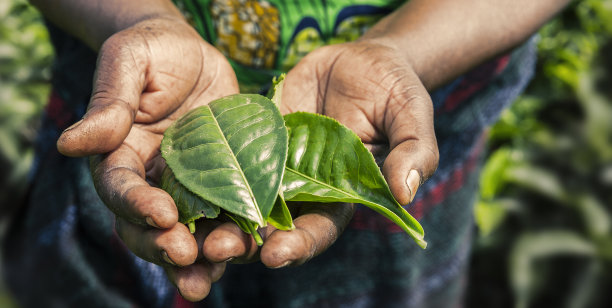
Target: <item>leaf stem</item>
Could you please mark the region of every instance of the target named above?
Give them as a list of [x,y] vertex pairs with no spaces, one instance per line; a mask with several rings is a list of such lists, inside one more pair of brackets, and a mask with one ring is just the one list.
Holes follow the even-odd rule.
[[192,221],[188,223],[188,227],[191,233],[194,234],[196,230],[195,223],[196,222]]
[[260,235],[254,223],[247,221],[246,223],[249,229],[249,230],[255,241],[258,246],[262,246],[263,244],[263,240]]

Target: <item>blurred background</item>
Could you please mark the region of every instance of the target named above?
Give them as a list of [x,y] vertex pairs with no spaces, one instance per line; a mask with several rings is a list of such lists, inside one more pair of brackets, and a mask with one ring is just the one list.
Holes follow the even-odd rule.
[[[540,30],[537,74],[527,90],[490,130],[486,163],[481,176],[480,197],[473,211],[477,222],[466,307],[612,307],[612,185],[612,0],[575,0],[570,7]],[[33,156],[32,146],[36,135],[38,119],[49,94],[50,67],[53,57],[53,50],[40,16],[25,0],[2,0],[0,7],[0,242],[11,212],[23,197]],[[0,280],[0,308],[17,307]]]

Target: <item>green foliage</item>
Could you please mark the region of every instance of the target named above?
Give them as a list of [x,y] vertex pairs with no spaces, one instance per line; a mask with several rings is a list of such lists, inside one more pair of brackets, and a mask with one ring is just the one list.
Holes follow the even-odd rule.
[[295,225],[293,223],[292,217],[287,204],[283,195],[281,190],[277,198],[271,213],[268,219],[268,223],[269,223],[277,229],[284,230],[290,230],[295,229]]
[[283,181],[283,192],[286,198],[291,201],[342,202],[359,203],[369,207],[394,222],[410,235],[422,248],[426,247],[423,230],[419,223],[402,208],[394,198],[371,153],[365,148],[356,134],[333,119],[321,115],[299,112],[284,116],[289,132],[290,138],[286,172]]
[[220,211],[219,207],[197,196],[180,183],[176,178],[170,168],[166,167],[162,173],[161,179],[160,181],[162,189],[169,193],[175,202],[178,209],[179,217],[179,221],[189,224],[202,217],[215,218],[219,215]]
[[19,202],[25,188],[25,179],[31,165],[33,157],[32,144],[36,134],[37,120],[48,95],[49,87],[49,69],[53,54],[46,30],[37,11],[23,0],[0,1],[0,157],[0,169],[4,171],[0,182],[0,199],[3,205],[0,209],[0,213],[9,211],[12,206]]
[[[0,169],[2,173],[0,180],[0,238],[5,228],[5,215],[14,210],[21,201],[26,188],[26,177],[30,169],[33,158],[33,142],[36,134],[37,120],[48,95],[50,69],[53,53],[46,30],[37,11],[28,4],[26,0],[6,0],[0,2]],[[7,293],[0,281],[0,307],[18,307]]]
[[540,258],[546,259],[556,255],[560,255],[583,256],[591,258],[595,258],[597,251],[592,242],[579,236],[579,235],[573,232],[563,231],[542,231],[535,234],[523,233],[517,240],[510,256],[510,268],[513,269],[510,273],[511,285],[515,294],[516,307],[529,307],[533,294],[538,288],[536,284],[546,284],[546,282],[538,281],[542,276],[542,272],[536,266]]
[[[287,132],[281,115],[276,106],[267,98],[257,95],[242,94],[221,98],[187,113],[166,130],[161,149],[162,155],[179,182],[201,198],[234,214],[249,220],[261,226],[265,226],[278,195],[287,156]],[[179,209],[180,213],[190,209]]]
[[[274,101],[279,102],[282,77],[275,86],[272,100],[259,95],[249,94],[239,94],[222,98],[187,113],[166,130],[161,147],[161,152],[169,168],[164,171],[161,186],[173,196],[179,210],[180,221],[189,225],[193,233],[195,226],[194,221],[204,216],[214,218],[218,215],[217,206],[227,211],[226,215],[238,224],[245,233],[252,234],[259,245],[264,243],[255,229],[270,224],[280,229],[287,230],[294,227],[286,201],[339,203],[343,202],[364,204],[396,223],[415,239],[418,245],[425,248],[423,229],[418,222],[403,209],[394,198],[372,155],[361,142],[357,135],[333,119],[320,115],[302,112],[286,115],[283,120]],[[206,211],[214,213],[209,216]]]
[[[527,91],[501,118],[491,131],[489,143],[490,154],[482,172],[480,198],[475,209],[476,220],[480,231],[472,263],[470,306],[520,307],[608,307],[612,299],[606,290],[612,287],[612,161],[612,95],[610,74],[612,67],[609,56],[612,52],[612,1],[587,0],[574,3],[557,18],[545,26],[540,32],[537,74]],[[494,277],[488,273],[492,267],[507,268],[506,273]]]

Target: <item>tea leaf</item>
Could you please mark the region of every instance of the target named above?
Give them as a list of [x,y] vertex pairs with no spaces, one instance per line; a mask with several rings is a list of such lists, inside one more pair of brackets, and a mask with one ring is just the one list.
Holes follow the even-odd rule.
[[220,211],[219,207],[195,195],[176,180],[175,176],[167,166],[162,173],[161,182],[161,188],[168,192],[174,200],[178,210],[180,223],[189,224],[202,217],[211,218],[216,218]]
[[289,210],[285,201],[282,193],[280,193],[277,199],[270,215],[267,222],[276,228],[282,230],[290,230],[295,229],[291,215]]
[[263,244],[263,240],[260,235],[257,231],[257,224],[249,220],[234,214],[226,213],[226,217],[227,216],[235,222],[243,232],[247,234],[252,234],[253,238],[258,246],[262,246]]
[[280,107],[283,87],[284,84],[285,74],[281,74],[280,76],[276,76],[273,78],[272,85],[269,90],[266,96],[267,97],[278,107]]
[[358,137],[350,130],[331,118],[320,115],[302,112],[289,114],[284,117],[289,133],[289,148],[285,175],[283,179],[282,191],[287,201],[332,202],[350,202],[363,204],[390,219],[408,233],[421,247],[425,249],[424,232],[417,220],[408,214],[394,198],[372,155],[364,146]]
[[245,94],[225,97],[191,111],[177,121],[166,130],[161,149],[162,155],[180,183],[196,195],[232,213],[254,222],[260,226],[265,226],[278,194],[287,155],[287,132],[280,112],[270,100],[262,96]]

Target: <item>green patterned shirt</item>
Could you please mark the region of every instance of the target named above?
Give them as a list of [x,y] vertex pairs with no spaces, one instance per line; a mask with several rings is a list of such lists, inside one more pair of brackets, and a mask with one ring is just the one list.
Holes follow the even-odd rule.
[[228,58],[236,73],[241,86],[241,92],[258,92],[270,82],[272,77],[286,71],[295,65],[306,54],[323,45],[339,43],[355,40],[381,18],[399,6],[404,1],[388,0],[354,0],[326,1],[320,0],[296,1],[270,0],[266,1],[248,0],[175,0],[177,5],[189,21],[207,41],[213,44]]

